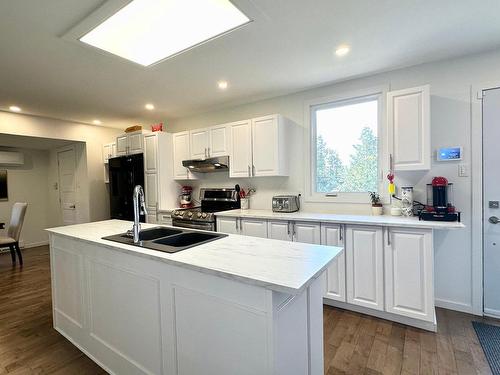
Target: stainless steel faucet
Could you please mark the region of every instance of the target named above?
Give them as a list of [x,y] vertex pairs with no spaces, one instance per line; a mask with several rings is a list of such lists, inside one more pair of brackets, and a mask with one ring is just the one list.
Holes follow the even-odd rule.
[[145,197],[143,188],[139,185],[134,187],[133,197],[134,219],[134,223],[132,229],[133,235],[133,239],[134,243],[139,243],[140,237],[139,238],[141,228],[140,225],[140,215],[146,215],[147,211],[145,203]]

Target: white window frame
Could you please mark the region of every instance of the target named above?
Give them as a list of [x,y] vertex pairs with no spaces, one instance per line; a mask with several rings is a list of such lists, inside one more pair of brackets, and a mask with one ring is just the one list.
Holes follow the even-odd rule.
[[388,170],[388,165],[386,111],[386,95],[389,90],[388,84],[372,88],[340,93],[307,101],[304,104],[304,123],[307,133],[307,137],[305,137],[305,149],[306,153],[305,162],[305,202],[328,203],[350,203],[365,204],[370,203],[368,192],[338,192],[334,195],[327,193],[319,193],[315,191],[316,155],[316,129],[313,125],[314,118],[312,114],[313,109],[321,105],[330,106],[336,103],[342,105],[359,102],[362,102],[364,98],[373,97],[378,99],[378,127],[377,131],[378,143],[378,191],[384,204],[389,201],[389,196],[385,182],[385,176]]

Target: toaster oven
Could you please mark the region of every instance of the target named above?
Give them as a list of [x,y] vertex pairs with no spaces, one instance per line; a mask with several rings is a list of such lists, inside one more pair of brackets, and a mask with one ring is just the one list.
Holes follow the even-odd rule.
[[299,210],[300,206],[299,196],[295,195],[281,195],[272,197],[272,212],[281,212],[288,213],[295,212]]

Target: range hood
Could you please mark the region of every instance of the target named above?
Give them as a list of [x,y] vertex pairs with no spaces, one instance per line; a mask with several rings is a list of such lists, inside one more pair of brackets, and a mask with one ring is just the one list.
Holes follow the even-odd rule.
[[188,160],[184,160],[182,163],[184,167],[189,168],[189,170],[193,172],[208,173],[228,170],[229,166],[229,156],[221,156],[223,157],[218,157],[203,159]]

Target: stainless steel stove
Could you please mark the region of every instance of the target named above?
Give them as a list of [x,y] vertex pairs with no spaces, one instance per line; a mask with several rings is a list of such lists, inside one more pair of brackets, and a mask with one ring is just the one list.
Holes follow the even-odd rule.
[[188,228],[200,229],[212,231],[216,231],[216,223],[215,212],[230,210],[240,208],[240,203],[239,194],[236,188],[201,188],[200,195],[201,206],[185,209],[174,210],[171,214],[173,226]]

